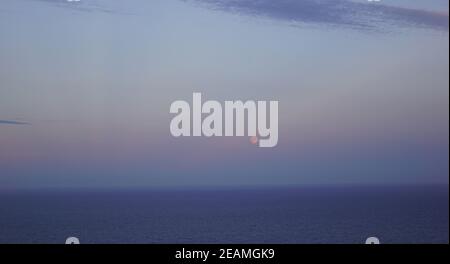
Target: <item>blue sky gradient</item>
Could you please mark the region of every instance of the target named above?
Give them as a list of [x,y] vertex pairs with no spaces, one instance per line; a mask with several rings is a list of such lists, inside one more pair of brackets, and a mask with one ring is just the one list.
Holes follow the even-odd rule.
[[[350,184],[448,184],[449,77],[448,1],[383,1],[376,3],[361,1],[296,1],[292,0],[272,1],[179,0],[129,1],[82,0],[78,2],[51,0],[4,0],[0,7],[0,188],[83,187],[149,187],[162,186]],[[172,138],[169,132],[169,105],[176,100],[192,101],[192,92],[201,92],[206,100],[280,100],[279,145],[272,149],[254,148],[247,138]]]

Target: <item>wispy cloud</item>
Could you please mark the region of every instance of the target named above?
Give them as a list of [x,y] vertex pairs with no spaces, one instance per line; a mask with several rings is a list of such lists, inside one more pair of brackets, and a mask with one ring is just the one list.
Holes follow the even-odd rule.
[[124,14],[126,13],[120,11],[109,8],[102,4],[98,1],[88,0],[32,0],[34,1],[45,2],[61,8],[69,8],[76,11],[87,12],[96,12],[109,13],[120,14]]
[[9,120],[0,120],[0,125],[26,125],[31,124],[26,122],[21,121]]
[[448,31],[449,23],[448,13],[442,13],[425,10],[384,5],[379,3],[367,3],[344,0],[279,0],[275,1],[271,0],[183,0],[189,2],[194,2],[202,4],[211,9],[225,11],[233,13],[253,16],[264,17],[301,24],[318,24],[332,26],[338,26],[349,27],[359,29],[383,29],[388,26],[407,27],[422,27]]

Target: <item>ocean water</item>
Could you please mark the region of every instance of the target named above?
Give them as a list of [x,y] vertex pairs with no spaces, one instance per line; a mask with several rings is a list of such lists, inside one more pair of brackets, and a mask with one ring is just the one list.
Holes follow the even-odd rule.
[[367,237],[376,236],[383,243],[449,243],[449,186],[408,187],[323,187],[247,188],[147,190],[32,191],[0,191],[0,243],[63,243],[68,236],[77,236],[81,243],[363,243]]

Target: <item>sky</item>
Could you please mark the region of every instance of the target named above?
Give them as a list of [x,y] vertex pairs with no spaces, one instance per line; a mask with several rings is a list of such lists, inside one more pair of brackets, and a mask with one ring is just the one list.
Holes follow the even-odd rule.
[[[110,188],[184,186],[220,186],[358,184],[448,184],[449,138],[449,71],[448,0],[382,0],[378,2],[339,0],[335,1],[317,0],[241,0],[128,0],[3,0],[0,6],[0,189],[33,188]],[[279,140],[276,148],[257,148],[245,137],[189,137],[175,138],[170,135],[169,125],[173,115],[169,113],[170,104],[176,100],[192,101],[192,92],[201,92],[205,100],[279,100]]]

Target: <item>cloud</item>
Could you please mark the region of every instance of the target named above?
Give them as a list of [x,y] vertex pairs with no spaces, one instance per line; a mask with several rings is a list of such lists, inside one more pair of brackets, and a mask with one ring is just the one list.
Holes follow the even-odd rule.
[[196,2],[209,8],[239,14],[262,17],[291,22],[299,24],[317,24],[329,26],[339,26],[360,29],[382,29],[389,26],[408,27],[421,27],[448,31],[449,23],[448,18],[448,13],[442,13],[418,9],[390,6],[377,3],[367,3],[344,0],[279,0],[275,1],[271,0],[183,0],[189,2]]
[[69,8],[76,11],[87,12],[97,12],[108,13],[121,14],[125,14],[125,13],[117,11],[117,10],[110,9],[101,4],[97,3],[100,1],[72,0],[34,0],[32,1],[45,2],[51,4],[58,7],[65,8]]
[[31,123],[29,123],[20,121],[8,120],[0,120],[0,125],[27,125]]

